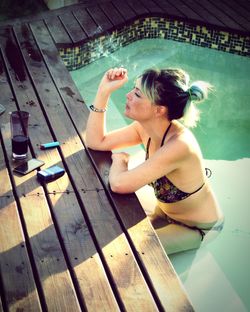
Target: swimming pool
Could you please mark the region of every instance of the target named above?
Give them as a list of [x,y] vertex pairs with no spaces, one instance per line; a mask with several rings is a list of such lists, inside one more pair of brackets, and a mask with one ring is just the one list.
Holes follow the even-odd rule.
[[[191,251],[171,256],[170,258],[188,293],[196,311],[250,311],[249,289],[248,282],[250,278],[249,268],[250,252],[250,218],[249,205],[250,199],[248,170],[250,166],[250,146],[249,142],[250,124],[250,77],[250,59],[240,56],[163,39],[147,40],[138,41],[86,66],[81,69],[70,72],[87,105],[92,103],[99,82],[104,72],[110,67],[122,65],[128,69],[130,80],[122,90],[117,90],[112,96],[109,107],[107,126],[109,130],[117,128],[130,122],[123,114],[126,93],[132,88],[135,77],[145,69],[152,66],[165,67],[181,67],[190,74],[191,81],[198,79],[208,81],[213,84],[215,90],[208,100],[200,106],[202,113],[200,122],[197,128],[193,130],[201,146],[207,167],[211,168],[213,174],[210,180],[226,218],[225,226],[222,233],[213,242],[197,251]],[[137,194],[147,212],[151,210],[153,203],[148,198],[152,194],[146,186]],[[126,150],[134,155],[130,167],[144,160],[144,150],[140,146]]]

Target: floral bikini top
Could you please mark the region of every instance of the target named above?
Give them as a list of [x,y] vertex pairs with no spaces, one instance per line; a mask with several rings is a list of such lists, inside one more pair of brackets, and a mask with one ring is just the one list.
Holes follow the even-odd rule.
[[[177,202],[186,198],[197,192],[203,187],[205,183],[202,184],[198,189],[193,192],[190,193],[184,192],[177,188],[167,177],[168,176],[164,176],[148,184],[154,188],[155,195],[158,200],[165,203],[172,203]],[[164,143],[167,134],[171,126],[171,122],[170,124],[166,130],[162,139],[161,146],[162,147]],[[146,161],[149,157],[149,148],[151,140],[151,138],[149,138],[147,143],[146,152]]]

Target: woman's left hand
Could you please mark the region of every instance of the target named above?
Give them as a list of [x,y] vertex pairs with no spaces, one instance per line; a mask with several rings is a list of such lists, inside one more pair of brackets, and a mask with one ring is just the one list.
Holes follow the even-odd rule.
[[124,181],[124,175],[128,170],[128,168],[129,154],[128,154],[124,152],[119,152],[121,153],[113,153],[112,156],[112,163],[109,174],[109,180],[110,186],[112,191],[119,193],[123,193],[123,186],[124,182],[126,185],[126,178]]

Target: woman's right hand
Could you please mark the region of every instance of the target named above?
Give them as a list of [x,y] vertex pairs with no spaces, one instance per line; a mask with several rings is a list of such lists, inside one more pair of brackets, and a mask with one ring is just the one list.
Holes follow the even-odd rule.
[[115,67],[117,68],[112,68],[107,71],[104,75],[100,83],[99,87],[99,91],[109,93],[109,94],[123,86],[128,80],[127,69],[120,67],[119,68]]

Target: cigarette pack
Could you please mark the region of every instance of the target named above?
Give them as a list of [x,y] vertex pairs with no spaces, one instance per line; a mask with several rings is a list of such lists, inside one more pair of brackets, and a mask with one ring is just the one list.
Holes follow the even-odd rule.
[[64,169],[56,165],[54,166],[53,166],[43,170],[37,172],[37,177],[40,182],[50,182],[55,180],[59,178],[64,175],[65,171]]

